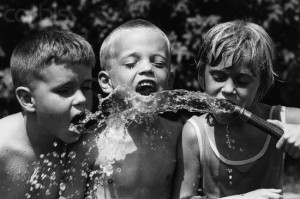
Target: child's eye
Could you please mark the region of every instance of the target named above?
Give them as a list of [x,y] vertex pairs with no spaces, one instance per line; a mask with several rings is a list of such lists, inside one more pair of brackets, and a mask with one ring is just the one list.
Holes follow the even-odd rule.
[[217,82],[223,82],[227,80],[228,77],[229,76],[224,73],[215,73],[211,74],[211,75],[214,81],[215,80]]
[[158,68],[162,68],[166,67],[166,63],[164,62],[154,62],[153,65]]
[[135,63],[125,63],[124,66],[125,64],[126,68],[132,68],[137,64]]
[[237,83],[242,86],[246,86],[252,83],[252,78],[248,76],[242,76],[237,79]]
[[70,95],[73,93],[74,89],[71,87],[62,87],[60,88],[59,88],[55,91],[57,94],[65,96]]

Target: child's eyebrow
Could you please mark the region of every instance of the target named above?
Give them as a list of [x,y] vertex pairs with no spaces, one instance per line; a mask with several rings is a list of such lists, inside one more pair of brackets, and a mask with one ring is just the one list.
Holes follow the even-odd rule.
[[74,82],[73,81],[69,81],[65,82],[61,81],[62,82],[59,82],[52,86],[52,88],[53,90],[58,89],[64,87],[68,87],[74,85]]
[[164,59],[167,59],[167,54],[166,56],[158,53],[153,54],[151,57],[155,57],[158,56]]
[[[73,79],[69,80],[65,81],[65,80],[58,82],[55,86],[54,84],[53,88],[57,88],[61,87],[74,85],[77,80]],[[83,82],[86,83],[92,83],[92,79],[90,78],[86,79],[84,79]]]
[[125,54],[127,53],[120,55],[123,57],[121,58],[133,57],[137,58],[140,57],[137,52],[132,52],[128,54]]

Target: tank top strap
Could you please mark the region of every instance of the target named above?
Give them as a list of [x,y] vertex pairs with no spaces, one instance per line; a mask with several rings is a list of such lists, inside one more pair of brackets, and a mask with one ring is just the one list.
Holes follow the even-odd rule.
[[285,114],[285,109],[286,107],[284,106],[279,105],[275,106],[272,106],[270,112],[269,117],[270,119],[274,119],[284,122],[286,121]]
[[201,124],[201,120],[198,116],[195,116],[191,117],[191,118],[187,120],[193,127],[196,133],[199,149],[199,153],[200,155],[199,160],[200,164],[201,174],[202,176],[202,167],[201,163],[203,162],[204,151],[203,146],[203,133],[202,131],[204,130]]

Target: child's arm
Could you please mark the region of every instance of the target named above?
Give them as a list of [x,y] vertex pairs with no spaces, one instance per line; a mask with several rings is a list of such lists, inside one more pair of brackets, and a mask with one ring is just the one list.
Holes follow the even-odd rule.
[[173,194],[174,198],[189,198],[193,196],[198,196],[198,189],[201,173],[199,158],[200,158],[199,153],[200,155],[198,144],[197,136],[193,126],[188,122],[183,127],[182,135],[177,148],[177,158],[178,156],[177,164]]
[[91,166],[93,163],[94,152],[95,147],[90,147],[91,143],[85,138],[89,136],[86,136],[80,140],[76,143],[68,148],[66,156],[66,163],[64,171],[63,182],[63,188],[61,188],[62,193],[60,195],[60,199],[84,199],[85,189],[87,184]]
[[296,108],[287,107],[285,113],[285,123],[275,120],[267,120],[270,122],[280,127],[284,130],[284,133],[277,143],[276,147],[283,150],[284,152],[288,154],[294,158],[299,158],[300,156],[300,109]]
[[[197,136],[194,128],[188,121],[183,128],[182,137],[178,145],[177,153],[178,155],[176,172],[174,184],[173,197],[171,198],[178,199],[198,199],[203,198],[198,195],[198,191],[200,184],[201,175],[200,158],[200,153],[199,149]],[[244,194],[238,195],[234,195],[223,198],[225,199],[278,199],[282,198],[282,191],[279,189],[259,189]],[[210,198],[204,197],[208,199]]]

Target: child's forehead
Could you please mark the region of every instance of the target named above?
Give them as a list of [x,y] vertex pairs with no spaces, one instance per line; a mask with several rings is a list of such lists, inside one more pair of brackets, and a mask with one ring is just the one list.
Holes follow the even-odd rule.
[[158,30],[152,27],[135,27],[135,28],[119,30],[116,34],[115,38],[114,38],[112,43],[114,44],[118,44],[126,42],[129,39],[131,39],[131,42],[139,42],[145,40],[149,40],[149,41],[154,39],[163,40],[164,43],[167,43],[167,41],[163,34]]
[[169,56],[169,47],[168,42],[164,36],[157,30],[153,28],[143,27],[138,27],[140,28],[127,29],[120,32],[115,38],[110,48],[110,51],[113,57],[127,52],[130,53],[134,52],[139,53],[143,53],[149,51],[149,53],[162,53],[166,55],[164,56]]
[[80,63],[61,62],[54,62],[47,64],[39,73],[40,77],[47,76],[50,71],[53,75],[53,79],[54,78],[68,74],[75,74],[79,76],[89,75],[89,72],[91,75],[92,67],[91,65]]
[[212,69],[219,70],[227,70],[232,71],[245,73],[249,73],[253,74],[253,70],[252,63],[251,59],[247,55],[247,53],[244,54],[239,57],[235,57],[237,56],[233,54],[225,55],[220,55],[219,61],[214,65],[210,65],[211,70]]

